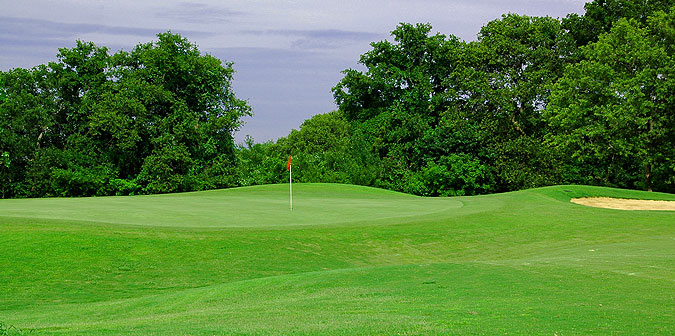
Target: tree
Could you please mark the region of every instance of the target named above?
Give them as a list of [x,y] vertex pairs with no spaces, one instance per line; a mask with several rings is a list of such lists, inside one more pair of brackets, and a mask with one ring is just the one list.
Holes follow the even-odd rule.
[[443,112],[451,106],[451,90],[445,83],[457,62],[463,44],[457,37],[438,34],[431,35],[431,26],[427,24],[414,25],[402,23],[391,33],[395,42],[383,41],[372,43],[373,49],[361,56],[360,63],[368,67],[365,73],[351,69],[345,70],[345,76],[332,91],[340,109],[363,137],[372,144],[373,151],[383,160],[384,177],[383,186],[398,190],[404,190],[408,171],[417,171],[425,164],[423,155],[420,151],[420,141],[426,132],[437,125]]
[[669,12],[661,12],[648,19],[646,26],[634,19],[622,19],[615,23],[609,33],[601,35],[598,41],[583,48],[584,60],[569,67],[555,86],[547,113],[550,124],[555,133],[549,137],[549,142],[572,159],[571,165],[579,167],[582,176],[588,176],[591,182],[632,188],[639,187],[650,190],[655,187],[662,191],[673,190],[675,183],[675,117],[673,113],[675,90],[673,83],[675,65],[672,42],[675,37],[675,12],[672,8]]
[[[401,24],[392,33],[395,42],[383,41],[372,44],[373,49],[362,56],[360,62],[368,68],[366,72],[347,70],[343,79],[333,90],[336,102],[356,129],[361,130],[382,160],[384,187],[421,194],[436,195],[455,193],[480,193],[498,190],[508,190],[551,184],[554,178],[541,173],[550,161],[541,139],[547,126],[541,114],[549,99],[550,87],[561,74],[575,47],[558,20],[548,17],[540,18],[510,14],[484,25],[476,42],[464,43],[453,36],[431,35],[430,25]],[[444,179],[447,183],[431,181],[447,174],[457,174],[467,167],[474,167],[480,174],[464,174],[467,188],[463,188],[456,179]]]
[[283,151],[277,144],[271,141],[263,143],[254,143],[253,137],[247,136],[245,144],[237,148],[237,162],[238,184],[242,186],[283,183],[287,180],[285,163],[289,155],[287,151]]
[[375,171],[380,168],[365,144],[361,143],[355,138],[351,125],[340,111],[334,111],[329,113],[316,115],[303,122],[299,130],[292,130],[288,137],[277,142],[283,152],[293,154],[294,166],[298,168],[293,172],[298,182],[323,182],[361,184],[372,185],[377,177]]
[[[15,69],[0,73],[0,80],[2,96],[0,103],[0,152],[3,156],[4,166],[0,171],[0,189],[3,198],[15,195],[28,195],[42,188],[45,170],[35,165],[59,137],[55,130],[54,112],[56,111],[56,103],[52,95],[51,82],[48,77],[49,71],[44,65],[30,70],[22,69]],[[29,181],[39,182],[39,186]],[[30,175],[39,172],[36,176]]]
[[340,111],[334,111],[329,113],[316,115],[304,122],[298,130],[292,130],[288,136],[278,139],[276,143],[270,142],[255,145],[252,138],[248,137],[244,148],[240,147],[238,151],[240,179],[242,185],[247,185],[269,183],[283,183],[287,181],[287,175],[285,163],[288,155],[293,155],[294,175],[294,181],[303,182],[346,183],[366,185],[374,185],[380,168],[376,159],[371,153],[368,145],[353,133],[351,126]]
[[252,114],[246,102],[235,97],[231,85],[234,71],[231,63],[224,63],[209,55],[202,55],[196,46],[181,36],[170,33],[158,34],[158,41],[138,45],[130,52],[120,51],[110,56],[107,48],[79,40],[75,47],[60,49],[56,61],[30,70],[16,69],[0,74],[0,127],[0,153],[8,153],[10,163],[2,171],[2,196],[78,196],[185,191],[235,186],[235,147],[232,134],[241,126],[241,117]]
[[[107,156],[121,168],[120,177],[126,179],[138,176],[138,182],[148,192],[164,192],[196,190],[233,186],[236,182],[234,170],[236,163],[232,133],[241,126],[241,117],[251,115],[251,110],[245,101],[236,98],[231,87],[233,73],[232,64],[227,62],[223,67],[220,60],[208,55],[201,55],[196,46],[178,35],[166,33],[158,35],[159,41],[139,45],[130,52],[121,52],[114,56],[114,76],[119,79],[112,84],[110,92],[98,102],[92,120],[94,126],[90,131],[100,144],[109,146]],[[132,158],[146,158],[136,161]]]
[[563,21],[565,28],[568,29],[579,47],[584,46],[590,43],[596,42],[601,34],[609,32],[613,25],[622,18],[638,20],[642,24],[646,23],[648,17],[658,11],[667,11],[673,5],[672,0],[595,0],[584,5],[585,10],[585,14],[581,16],[575,13],[569,14]]
[[550,87],[562,74],[565,66],[574,50],[574,46],[558,20],[548,17],[534,17],[512,14],[508,14],[485,25],[479,33],[478,40],[467,45],[463,59],[466,65],[453,81],[457,82],[460,104],[447,119],[466,120],[464,127],[470,127],[480,134],[481,143],[472,147],[481,148],[481,160],[491,168],[495,176],[496,190],[504,191],[552,184],[555,178],[549,174],[551,158],[541,139],[546,132],[546,122],[541,113],[549,102]]

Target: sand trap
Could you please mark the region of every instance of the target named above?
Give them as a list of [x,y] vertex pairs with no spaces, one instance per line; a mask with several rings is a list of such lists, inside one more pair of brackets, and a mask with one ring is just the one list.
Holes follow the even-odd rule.
[[634,199],[624,199],[605,197],[593,197],[589,198],[575,198],[571,199],[571,202],[582,205],[595,207],[625,210],[652,210],[675,211],[675,201],[640,200]]

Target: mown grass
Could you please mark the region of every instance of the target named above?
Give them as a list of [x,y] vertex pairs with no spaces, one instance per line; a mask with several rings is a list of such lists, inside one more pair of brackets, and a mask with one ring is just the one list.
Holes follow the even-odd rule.
[[0,321],[35,334],[299,334],[303,335],[376,334],[672,334],[675,317],[675,212],[658,211],[627,211],[591,208],[569,203],[571,197],[602,196],[675,200],[675,195],[581,186],[559,186],[488,196],[428,199],[363,187],[319,184],[294,185],[294,211],[288,211],[286,184],[196,193],[153,196],[66,199],[0,200]]

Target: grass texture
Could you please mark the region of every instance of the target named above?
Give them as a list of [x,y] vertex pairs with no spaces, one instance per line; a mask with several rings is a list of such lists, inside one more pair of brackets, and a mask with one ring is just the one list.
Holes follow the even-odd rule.
[[135,334],[150,335],[184,334],[195,335],[427,335],[431,334],[494,335],[638,335],[675,334],[675,211],[628,211],[592,208],[570,203],[569,198],[595,196],[675,200],[675,195],[583,186],[558,186],[485,196],[442,198],[425,198],[359,186],[324,184],[295,184],[293,212],[288,209],[288,185],[271,185],[202,192],[150,196],[0,200],[0,334],[91,335]]

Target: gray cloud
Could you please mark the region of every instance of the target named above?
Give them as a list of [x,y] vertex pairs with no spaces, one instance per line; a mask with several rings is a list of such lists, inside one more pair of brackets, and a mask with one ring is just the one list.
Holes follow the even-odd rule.
[[[474,4],[486,8],[493,8],[498,9],[502,13],[506,13],[510,12],[520,14],[539,16],[563,17],[567,15],[570,7],[582,6],[587,0],[512,0],[508,1],[498,0],[474,0]],[[483,22],[484,24],[488,22]]]
[[176,20],[191,23],[210,23],[228,21],[235,17],[245,15],[245,12],[236,11],[216,6],[199,3],[184,2],[178,4],[172,8],[159,10],[155,16],[159,18]]
[[59,38],[43,38],[39,37],[29,38],[21,38],[17,36],[10,37],[0,33],[0,46],[5,53],[11,50],[20,50],[26,48],[61,48],[71,44],[75,41],[72,40]]
[[[166,29],[113,26],[97,24],[71,23],[65,23],[36,19],[5,17],[0,17],[0,25],[3,29],[0,32],[0,42],[5,42],[14,41],[18,43],[44,42],[48,44],[53,40],[62,41],[64,40],[71,41],[84,34],[90,34],[94,33],[114,35],[121,35],[147,37],[153,37],[160,32],[166,31]],[[181,32],[196,37],[205,37],[214,35],[216,33],[186,30]]]
[[334,49],[342,47],[347,44],[353,43],[374,41],[386,37],[380,34],[368,32],[349,31],[332,29],[318,30],[287,30],[270,30],[258,31],[254,30],[244,31],[242,32],[255,35],[271,35],[298,38],[290,44],[292,48],[308,50],[319,50]]
[[17,39],[26,38],[73,38],[81,34],[96,33],[119,35],[148,36],[156,34],[157,30],[153,29],[117,26],[109,26],[97,24],[65,23],[36,19],[5,17],[0,17],[0,25],[4,28],[0,32],[0,36],[7,38],[14,37]]
[[[38,19],[4,17],[0,16],[0,49],[3,53],[0,65],[0,71],[15,67],[28,67],[54,60],[59,48],[65,48],[73,46],[75,41],[85,34],[100,34],[139,37],[143,40],[153,40],[157,33],[166,31],[166,29],[143,28],[77,23],[64,23]],[[174,31],[190,38],[208,37],[216,33],[194,31]],[[133,47],[133,44],[127,45],[113,44],[108,42],[103,44],[111,50]]]
[[[235,63],[235,68],[238,66],[251,66],[252,68],[261,70],[271,68],[286,68],[300,70],[297,66],[304,65],[311,69],[314,65],[320,67],[322,62],[319,61],[321,57],[320,54],[309,52],[284,49],[264,48],[258,47],[256,48],[213,48],[209,49],[209,53],[223,60],[231,61]],[[313,61],[307,62],[308,58]]]
[[379,35],[379,34],[367,32],[349,31],[333,29],[315,30],[302,30],[280,29],[278,30],[269,30],[259,31],[251,30],[246,32],[254,34],[267,34],[285,36],[300,36],[310,38],[342,39],[347,40],[356,40],[360,41],[366,39],[370,39]]

